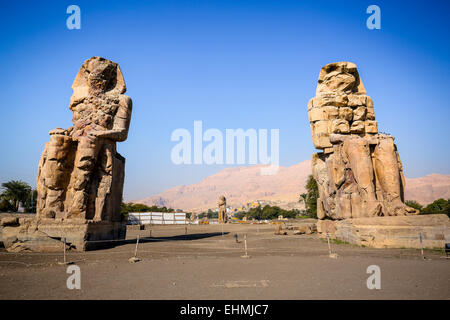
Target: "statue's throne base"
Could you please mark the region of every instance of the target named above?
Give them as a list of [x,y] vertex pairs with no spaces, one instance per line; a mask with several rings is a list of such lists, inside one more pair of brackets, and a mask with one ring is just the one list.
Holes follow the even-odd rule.
[[448,216],[444,214],[431,214],[427,215],[403,216],[372,217],[368,217],[338,220],[318,220],[317,225],[319,236],[324,237],[328,237],[352,244],[376,248],[410,248],[419,249],[423,248],[434,249],[443,249],[446,243],[450,242],[450,220]]
[[2,233],[3,243],[7,251],[12,252],[22,252],[26,251],[39,252],[63,252],[64,248],[77,251],[93,250],[107,247],[111,247],[121,243],[126,237],[126,222],[119,222],[97,221],[81,219],[70,219],[66,220],[60,219],[17,218],[4,226]]

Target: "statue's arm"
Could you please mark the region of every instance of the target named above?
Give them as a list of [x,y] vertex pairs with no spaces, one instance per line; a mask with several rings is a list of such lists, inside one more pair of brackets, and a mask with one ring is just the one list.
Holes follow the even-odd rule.
[[132,102],[131,98],[125,95],[121,95],[119,101],[119,107],[115,116],[114,119],[113,129],[111,130],[97,132],[96,136],[113,140],[121,142],[127,139],[130,122],[131,118],[132,106]]

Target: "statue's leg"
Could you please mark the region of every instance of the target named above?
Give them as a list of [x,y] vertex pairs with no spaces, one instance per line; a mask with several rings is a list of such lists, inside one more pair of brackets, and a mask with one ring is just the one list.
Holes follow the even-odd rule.
[[374,159],[375,169],[380,186],[379,186],[383,195],[383,199],[386,206],[387,215],[407,215],[406,206],[402,201],[403,195],[401,168],[400,169],[394,143],[392,138],[379,139],[380,140],[374,151]]
[[108,211],[113,209],[108,207],[108,198],[111,192],[112,182],[112,178],[114,159],[115,152],[116,152],[114,143],[104,143],[99,155],[98,160],[98,169],[97,173],[98,183],[97,195],[95,199],[95,213],[94,220],[100,221],[101,220],[109,220],[113,217],[110,216],[111,212]]
[[64,211],[64,200],[72,169],[74,152],[74,145],[71,137],[60,134],[53,134],[46,145],[39,164],[37,183],[38,199],[37,215],[41,217],[52,218],[62,216]]
[[38,169],[37,182],[36,187],[38,196],[37,197],[36,213],[37,217],[43,217],[41,218],[51,217],[48,211],[46,213],[45,207],[46,209],[47,188],[45,185],[45,176],[44,172],[46,171],[47,153],[49,143],[46,143],[39,162]]
[[350,167],[357,185],[357,194],[352,195],[353,200],[351,204],[352,208],[352,217],[371,216],[375,216],[380,214],[381,205],[377,199],[375,194],[374,173],[369,144],[367,140],[358,138],[346,140],[343,145],[343,150],[348,160],[348,166]]
[[100,146],[97,139],[91,136],[85,136],[79,138],[74,164],[74,168],[71,176],[68,193],[66,200],[67,214],[67,218],[81,218],[85,219],[87,214],[87,201],[90,189],[90,185],[92,178],[92,174],[94,170],[98,153]]
[[[331,191],[336,189],[333,182],[330,180],[330,176],[328,171],[329,167],[327,165],[328,157],[317,153],[312,155],[312,173],[317,183],[319,193],[318,202],[317,200],[319,210],[318,211],[318,218],[323,219],[327,216],[333,218],[333,219],[337,218],[337,213],[339,213],[339,209],[335,205],[335,198],[331,196]],[[329,187],[333,184],[333,188]]]

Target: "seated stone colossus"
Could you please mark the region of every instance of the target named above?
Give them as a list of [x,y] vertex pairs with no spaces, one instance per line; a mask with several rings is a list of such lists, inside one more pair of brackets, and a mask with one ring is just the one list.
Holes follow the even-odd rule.
[[62,248],[81,251],[99,248],[126,237],[126,222],[120,211],[124,179],[125,160],[116,150],[116,143],[127,139],[132,107],[131,99],[123,93],[127,90],[118,64],[100,57],[92,57],[83,63],[72,85],[73,91],[69,107],[73,112],[73,126],[67,129],[56,128],[50,132],[50,141],[46,144],[39,162],[37,182],[37,213],[35,217],[16,218],[0,222],[3,227],[2,240],[7,251],[14,252],[28,251],[43,252],[61,252]]
[[69,107],[73,112],[73,126],[67,129],[58,128],[50,131],[50,141],[46,144],[39,163],[37,182],[38,199],[37,210],[37,218],[89,219],[99,221],[121,221],[120,206],[122,199],[125,160],[116,150],[116,143],[126,140],[130,123],[132,107],[131,99],[124,94],[126,90],[125,82],[118,64],[100,57],[92,57],[84,62],[75,79],[72,86],[73,92]]
[[318,184],[319,196],[317,203],[317,214],[319,219],[331,218],[335,220],[364,217],[387,216],[398,216],[416,214],[416,210],[405,205],[404,193],[405,183],[402,165],[393,137],[387,134],[378,133],[372,99],[366,93],[355,64],[348,62],[339,62],[326,65],[321,69],[315,97],[308,102],[308,114],[314,147],[323,151],[312,155],[312,167],[313,175]]

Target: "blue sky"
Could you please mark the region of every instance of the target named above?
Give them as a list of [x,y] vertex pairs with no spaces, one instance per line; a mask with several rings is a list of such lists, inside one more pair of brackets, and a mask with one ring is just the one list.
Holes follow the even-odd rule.
[[[0,14],[0,89],[2,100],[0,111],[0,182],[18,178],[35,186],[38,161],[50,129],[71,126],[71,112],[68,108],[73,80],[83,61],[95,55],[110,59],[120,64],[128,89],[127,93],[133,100],[133,114],[128,140],[118,145],[118,150],[127,160],[126,166],[125,199],[136,199],[160,192],[175,185],[196,183],[205,177],[226,167],[217,165],[173,165],[170,158],[170,152],[175,143],[170,141],[171,132],[179,127],[193,131],[193,120],[202,120],[204,129],[251,128],[280,129],[280,165],[288,166],[310,158],[313,150],[306,110],[307,101],[315,95],[315,88],[320,68],[327,63],[338,61],[351,61],[356,63],[368,93],[373,99],[379,130],[394,135],[408,177],[417,177],[432,173],[450,174],[450,146],[448,130],[449,108],[449,23],[450,2],[446,1],[275,1],[110,1],[18,1],[2,2]],[[66,26],[66,7],[76,3],[81,9],[81,30],[68,30]],[[366,29],[366,7],[375,3],[381,8],[381,30]]]

